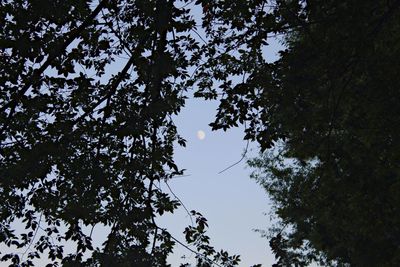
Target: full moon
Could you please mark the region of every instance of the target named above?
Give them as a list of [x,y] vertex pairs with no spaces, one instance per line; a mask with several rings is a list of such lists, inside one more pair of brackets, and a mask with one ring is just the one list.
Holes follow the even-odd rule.
[[197,131],[197,138],[200,140],[204,140],[205,138],[205,132],[201,130]]

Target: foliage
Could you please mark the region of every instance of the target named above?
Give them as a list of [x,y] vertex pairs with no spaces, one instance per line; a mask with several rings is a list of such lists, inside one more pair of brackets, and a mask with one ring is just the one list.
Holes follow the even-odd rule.
[[[212,125],[216,129],[226,129],[246,122],[246,138],[259,141],[262,151],[267,151],[261,158],[250,161],[250,165],[257,168],[254,176],[266,189],[275,205],[275,213],[281,221],[281,228],[271,241],[271,245],[278,259],[278,266],[305,265],[318,259],[324,265],[350,264],[356,266],[396,266],[400,263],[399,242],[399,172],[400,144],[397,137],[400,131],[399,78],[400,69],[398,62],[400,47],[399,1],[276,1],[268,14],[257,8],[240,9],[228,1],[232,8],[225,8],[222,3],[215,6],[216,21],[228,16],[244,18],[221,27],[231,27],[220,33],[233,29],[234,34],[220,38],[218,45],[228,51],[227,47],[237,46],[235,51],[220,56],[217,70],[210,76],[219,77],[223,94],[216,120]],[[269,32],[281,35],[285,48],[276,62],[268,63],[262,55],[262,46]],[[243,82],[236,85],[230,84],[229,75],[243,74]],[[206,96],[214,96],[218,93],[210,87],[209,91],[199,92]],[[253,1],[254,5],[264,6],[262,1]],[[218,36],[219,32],[214,29],[212,33]]]
[[[315,260],[334,265],[347,264],[366,266],[395,266],[399,264],[399,140],[399,54],[399,1],[243,0],[215,0],[179,1],[167,0],[107,1],[0,0],[0,146],[0,243],[26,252],[21,255],[14,253],[2,255],[2,260],[10,260],[17,266],[29,266],[33,258],[48,256],[54,265],[75,266],[79,265],[164,266],[176,240],[164,229],[158,227],[154,218],[179,207],[179,202],[160,190],[157,184],[182,173],[173,160],[174,145],[186,145],[172,119],[185,104],[186,95],[193,87],[195,96],[221,101],[212,129],[226,129],[245,123],[245,139],[256,140],[265,154],[249,163],[258,169],[254,175],[270,194],[282,226],[270,243],[279,261],[276,266],[303,265]],[[199,266],[238,264],[238,257],[215,251],[204,232],[207,224],[201,214],[194,213],[198,224],[185,230],[187,242],[195,247]],[[273,36],[285,42],[278,61],[271,63],[263,52]],[[110,230],[106,242],[99,248],[93,246],[90,232],[97,225],[106,225]],[[66,241],[75,243],[76,252],[64,252]],[[19,232],[14,229],[15,222],[23,223],[25,230]],[[200,21],[194,19],[194,12],[201,16]]]
[[[186,240],[189,245],[194,245],[197,251],[195,252],[197,261],[197,266],[202,267],[210,267],[214,264],[219,262],[226,266],[236,266],[240,261],[240,257],[237,255],[230,256],[227,252],[222,250],[218,252],[210,245],[210,238],[206,234],[206,228],[208,227],[207,220],[200,213],[195,211],[191,211],[191,215],[195,217],[196,222],[196,226],[190,226],[186,228],[184,232],[186,237]],[[211,255],[214,258],[210,259]]]
[[[180,203],[155,185],[182,173],[172,158],[175,144],[185,146],[185,140],[179,135],[172,119],[184,105],[186,92],[194,82],[190,73],[199,64],[203,54],[202,47],[193,35],[195,24],[188,1],[133,1],[19,0],[14,1],[0,0],[0,86],[0,137],[1,141],[0,160],[0,244],[22,253],[3,253],[0,261],[12,262],[11,266],[32,266],[35,258],[48,258],[52,263],[47,266],[116,266],[168,266],[166,260],[176,241],[166,230],[158,227],[154,218],[168,212],[173,212]],[[92,245],[92,231],[98,225],[107,227],[109,233],[102,247]],[[225,252],[217,255],[213,263],[228,267],[237,264],[238,258],[231,258]],[[65,243],[74,244],[76,251],[67,251]],[[206,257],[213,254],[202,247],[200,251]],[[196,245],[208,244],[208,240],[196,240]],[[25,229],[16,229],[16,224],[22,224]]]

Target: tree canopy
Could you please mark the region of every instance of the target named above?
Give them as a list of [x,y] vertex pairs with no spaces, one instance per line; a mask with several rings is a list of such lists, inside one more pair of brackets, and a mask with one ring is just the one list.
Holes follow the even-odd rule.
[[[31,266],[33,258],[50,258],[49,266],[112,266],[167,266],[166,259],[177,240],[156,224],[155,217],[174,210],[180,205],[179,201],[162,191],[156,184],[183,173],[175,164],[173,157],[174,145],[185,146],[185,140],[178,134],[172,118],[184,105],[187,91],[193,86],[192,72],[204,56],[203,47],[193,35],[196,24],[190,9],[201,4],[168,0],[146,1],[71,0],[5,1],[0,2],[0,62],[1,66],[0,123],[1,155],[0,176],[0,243],[11,248],[11,252],[2,254],[1,261],[12,262],[12,266]],[[205,234],[206,220],[198,213],[193,213],[198,224],[186,228],[186,242],[195,246],[199,266],[208,266],[212,264],[235,265],[240,257],[214,250]],[[92,229],[98,225],[107,226],[111,231],[102,247],[92,246]],[[66,241],[75,244],[76,252],[65,251]],[[15,223],[21,223],[26,230],[17,230]]]
[[[257,159],[250,161],[250,165],[257,168],[253,175],[265,188],[270,195],[281,223],[271,244],[282,265],[298,263],[306,264],[313,260],[320,260],[324,266],[346,264],[353,266],[397,266],[400,262],[399,240],[400,236],[399,227],[400,143],[397,137],[400,132],[400,82],[399,78],[400,66],[397,61],[400,55],[400,19],[399,1],[306,1],[304,8],[299,6],[297,20],[307,26],[297,28],[284,37],[286,49],[276,63],[261,67],[246,86],[258,90],[260,123],[253,120],[254,124],[263,127],[260,133],[261,145],[267,152]],[[255,101],[248,101],[250,107]]]
[[[174,123],[189,94],[206,99],[218,99],[220,103],[215,120],[211,125],[216,130],[245,125],[244,139],[257,141],[265,154],[249,163],[258,170],[253,174],[267,190],[275,205],[275,211],[281,222],[277,235],[270,240],[278,261],[277,266],[304,265],[315,259],[331,265],[348,263],[357,266],[396,266],[399,262],[399,140],[399,64],[399,1],[242,0],[145,0],[130,1],[124,0],[62,0],[0,0],[0,208],[0,244],[26,252],[2,254],[1,261],[10,261],[16,266],[30,266],[34,257],[49,257],[52,266],[167,266],[166,259],[178,240],[156,224],[156,217],[175,210],[181,203],[157,187],[159,181],[166,181],[183,172],[174,162],[174,145],[186,146]],[[197,224],[185,229],[187,243],[194,245],[199,266],[237,266],[240,258],[214,249],[205,233],[207,222],[201,214],[193,212]],[[90,228],[105,224],[111,231],[102,247],[93,247]],[[281,39],[285,47],[276,62],[271,62],[264,52],[271,38]],[[66,252],[63,245],[66,241],[75,243],[76,252]],[[16,221],[26,227],[22,232],[14,231]]]

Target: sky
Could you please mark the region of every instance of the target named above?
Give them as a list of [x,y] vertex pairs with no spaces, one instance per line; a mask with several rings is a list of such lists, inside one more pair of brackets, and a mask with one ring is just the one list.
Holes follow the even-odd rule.
[[[270,225],[269,216],[263,215],[270,211],[267,194],[257,183],[249,178],[251,171],[246,165],[245,160],[220,174],[219,172],[241,159],[247,143],[243,138],[243,128],[237,128],[226,131],[212,131],[208,125],[214,118],[218,102],[192,98],[187,101],[186,107],[178,117],[176,123],[180,132],[188,141],[186,148],[177,148],[175,158],[179,167],[186,169],[187,177],[175,178],[168,183],[174,192],[182,201],[189,210],[195,209],[206,217],[210,227],[208,232],[211,239],[211,244],[217,249],[223,249],[233,254],[240,254],[242,260],[240,266],[250,266],[256,264],[262,264],[270,267],[275,260],[269,249],[268,240],[261,237],[260,233],[254,232],[254,229],[265,229]],[[190,220],[182,207],[176,214],[157,219],[161,227],[167,227],[173,236],[183,241],[184,237],[182,233],[185,227],[190,224]],[[172,266],[179,266],[181,256],[190,257],[191,253],[177,245],[174,253],[169,259]],[[255,144],[250,144],[249,149],[246,155],[249,157],[257,155]],[[201,141],[196,134],[198,130],[204,130],[205,138]]]

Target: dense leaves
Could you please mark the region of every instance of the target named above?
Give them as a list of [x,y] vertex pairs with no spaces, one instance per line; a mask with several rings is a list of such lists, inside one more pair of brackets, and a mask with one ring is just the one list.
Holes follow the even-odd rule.
[[[201,47],[190,31],[194,29],[195,22],[186,1],[178,2],[162,0],[154,1],[60,1],[46,0],[30,1],[24,0],[6,1],[0,2],[0,86],[0,137],[1,141],[0,160],[0,229],[1,261],[12,262],[12,266],[30,266],[35,258],[49,258],[50,266],[135,266],[167,266],[166,260],[175,242],[166,230],[158,227],[154,218],[167,212],[173,212],[180,204],[155,185],[182,173],[172,160],[175,144],[185,146],[185,140],[179,136],[172,118],[183,107],[192,69],[200,64]],[[93,245],[92,234],[96,227],[106,227],[108,235],[103,245]],[[215,259],[223,265],[234,265],[220,258]],[[200,257],[203,261],[211,253]]]
[[346,263],[356,266],[399,266],[399,225],[400,145],[397,137],[400,132],[399,78],[400,68],[398,63],[400,43],[399,1],[289,1],[281,1],[276,9],[281,21],[285,21],[290,30],[283,39],[287,50],[281,52],[281,57],[276,63],[260,65],[243,85],[238,86],[227,97],[227,105],[222,107],[215,127],[223,127],[232,115],[231,109],[239,112],[251,125],[248,130],[249,137],[257,139],[265,153],[260,159],[253,160],[250,165],[259,168],[253,175],[266,188],[275,206],[276,213],[281,222],[281,228],[271,242],[281,266],[293,264],[305,265],[314,260],[320,260],[323,265],[338,265]]

